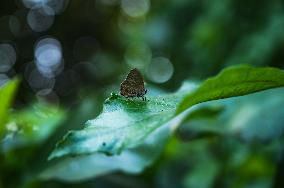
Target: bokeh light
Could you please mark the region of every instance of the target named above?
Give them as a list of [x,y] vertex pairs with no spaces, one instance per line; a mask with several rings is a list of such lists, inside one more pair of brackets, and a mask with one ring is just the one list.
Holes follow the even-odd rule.
[[151,20],[146,23],[145,30],[145,35],[147,40],[150,45],[158,48],[167,46],[171,41],[170,42],[170,38],[172,34],[172,29],[169,24],[165,19],[160,18],[156,18],[152,20]]
[[69,2],[69,0],[22,0],[23,3],[25,7],[30,9],[37,8],[44,8],[48,7],[53,10],[53,11],[55,14],[59,14],[63,12],[66,8]]
[[10,80],[10,78],[5,74],[0,74],[0,87],[4,85],[4,84]]
[[50,7],[55,13],[55,14],[59,14],[63,12],[67,7],[68,3],[69,5],[69,0],[47,0],[46,6]]
[[153,58],[147,69],[147,75],[150,80],[157,83],[163,83],[169,80],[172,76],[174,72],[174,68],[170,60],[164,57],[156,57],[154,58]]
[[10,70],[15,63],[17,58],[16,52],[14,48],[11,44],[0,44],[0,72],[6,72]]
[[29,8],[40,7],[46,4],[48,0],[22,0],[23,3],[26,8]]
[[134,68],[143,69],[150,63],[152,55],[152,52],[150,48],[147,44],[143,43],[133,43],[128,46],[124,57],[126,62],[130,67]]
[[5,16],[0,15],[0,29],[1,27],[0,32],[0,42],[3,41],[11,40],[12,38],[11,32],[8,26],[9,26],[9,20],[10,16],[5,15]]
[[57,75],[63,68],[62,66],[64,65],[63,62],[62,50],[60,42],[57,39],[53,38],[44,38],[37,43],[35,47],[35,53],[34,51],[35,58],[35,62],[39,71],[44,75],[47,77],[53,77]]
[[28,10],[22,9],[18,10],[17,10],[14,14],[10,16],[9,23],[9,28],[12,34],[16,37],[24,38],[25,37],[29,36],[32,32],[32,30],[27,21]]
[[37,69],[33,69],[28,76],[28,82],[31,88],[36,92],[40,91],[44,89],[49,89],[51,91],[53,88],[55,84],[55,80],[54,78],[50,78],[43,76]]
[[122,0],[121,3],[121,7],[124,13],[129,16],[132,17],[139,17],[143,16],[149,11],[150,7],[150,1],[148,0]]
[[12,15],[11,14],[9,21],[9,27],[11,32],[16,36],[17,36],[20,31],[21,27],[21,25],[20,21],[16,16]]
[[32,30],[36,32],[42,32],[48,30],[52,25],[54,21],[54,11],[50,7],[46,6],[43,7],[30,9],[30,10],[27,16],[27,21]]

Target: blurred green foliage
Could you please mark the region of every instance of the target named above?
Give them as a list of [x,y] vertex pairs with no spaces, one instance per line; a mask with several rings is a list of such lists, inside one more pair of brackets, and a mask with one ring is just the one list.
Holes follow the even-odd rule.
[[[0,12],[0,188],[76,187],[80,188],[97,187],[160,187],[164,188],[171,187],[234,187],[238,188],[257,187],[265,188],[269,187],[280,188],[284,187],[284,142],[283,138],[284,128],[284,92],[282,88],[269,90],[245,96],[209,102],[194,106],[184,119],[178,119],[166,125],[162,121],[157,123],[155,118],[148,119],[147,113],[135,112],[134,122],[139,122],[132,127],[142,132],[130,135],[127,130],[115,132],[109,124],[108,132],[101,131],[99,136],[84,131],[89,128],[83,126],[87,120],[95,118],[103,108],[103,101],[113,92],[118,92],[119,86],[129,69],[136,67],[143,73],[148,91],[147,97],[156,110],[165,110],[160,106],[155,106],[154,101],[162,96],[169,96],[184,84],[180,91],[186,92],[187,96],[179,108],[184,110],[195,103],[213,99],[236,96],[279,86],[283,83],[283,71],[274,72],[274,68],[260,68],[261,72],[253,76],[258,83],[246,82],[246,90],[239,89],[247,78],[244,71],[237,74],[228,74],[224,79],[216,79],[216,85],[209,80],[204,83],[206,87],[191,93],[196,86],[200,81],[217,74],[229,65],[248,64],[258,67],[275,67],[284,70],[284,2],[280,0],[250,0],[246,1],[230,0],[177,0],[173,1],[161,0],[49,0],[43,1],[29,0],[1,1]],[[73,149],[68,156],[48,161],[48,157],[57,143],[70,130],[82,133],[78,143],[84,143],[87,135],[97,143],[105,142],[105,135],[114,135],[118,140],[130,136],[130,141],[120,147],[121,154],[112,156],[101,153],[90,153],[97,150],[106,152],[115,150],[116,142],[106,151],[91,145],[87,150],[88,155],[73,155]],[[44,49],[38,47],[41,41],[53,38],[53,50],[43,55]],[[111,104],[124,104],[125,100],[119,96]],[[126,105],[140,106],[140,100],[135,100]],[[120,111],[132,126],[127,111]],[[147,130],[147,125],[156,124],[154,132]],[[226,82],[234,91],[226,93]],[[229,75],[238,79],[233,84]],[[220,91],[209,96],[212,89]],[[90,125],[96,134],[98,127]],[[77,144],[69,140],[66,136],[67,144]],[[55,65],[56,58],[60,59],[59,66]],[[51,64],[51,69],[45,69],[46,64]],[[163,119],[167,117],[158,114],[157,118]],[[115,120],[107,117],[103,122]],[[170,99],[162,103],[173,103]],[[146,139],[139,140],[141,134]],[[39,8],[47,3],[47,7]]]
[[0,139],[5,129],[5,124],[7,123],[9,107],[10,109],[11,105],[15,92],[18,85],[19,80],[15,79],[4,86],[0,88],[0,97],[1,101],[0,112]]

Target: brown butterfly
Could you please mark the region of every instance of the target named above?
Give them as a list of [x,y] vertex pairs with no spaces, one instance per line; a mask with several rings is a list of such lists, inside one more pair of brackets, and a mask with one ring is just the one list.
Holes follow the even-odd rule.
[[120,88],[120,94],[125,97],[127,98],[131,97],[142,97],[143,102],[147,98],[143,96],[147,93],[147,91],[144,86],[144,81],[142,76],[138,69],[134,68],[128,74],[125,80],[121,83]]

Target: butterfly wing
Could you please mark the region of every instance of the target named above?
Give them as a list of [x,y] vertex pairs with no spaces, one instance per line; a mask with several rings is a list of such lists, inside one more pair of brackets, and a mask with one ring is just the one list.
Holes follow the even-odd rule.
[[145,93],[144,81],[142,76],[140,72],[136,69],[132,69],[129,73],[126,78],[121,84],[120,90],[120,94],[126,97],[143,96]]

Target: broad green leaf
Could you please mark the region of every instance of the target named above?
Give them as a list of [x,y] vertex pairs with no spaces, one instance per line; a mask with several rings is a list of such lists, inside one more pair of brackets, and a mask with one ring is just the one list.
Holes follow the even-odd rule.
[[177,112],[178,113],[182,112],[188,108],[196,104],[208,101],[227,98],[231,97],[240,96],[248,94],[267,89],[279,87],[284,86],[284,71],[280,70],[276,68],[254,68],[250,66],[246,65],[237,66],[228,68],[223,71],[218,75],[203,82],[198,89],[194,92],[187,95],[183,100],[179,106]]
[[[44,179],[49,179],[53,178],[72,182],[76,181],[80,181],[99,176],[116,171],[121,171],[131,173],[139,173],[152,163],[159,155],[162,151],[166,142],[171,134],[174,125],[179,123],[175,120],[165,126],[161,126],[154,131],[137,147],[130,149],[124,150],[120,155],[108,156],[104,154],[98,153],[95,152],[89,155],[79,155],[75,157],[59,158],[61,159],[49,161],[46,165],[46,167],[41,170],[39,178]],[[77,115],[83,113],[81,112],[76,112],[77,116],[72,117],[70,120],[69,125],[75,122],[79,122],[75,119],[81,119],[82,115]],[[157,95],[158,92],[161,96],[161,91],[157,91],[155,88],[151,87],[150,95]],[[184,85],[183,88],[188,88],[189,85]],[[85,114],[87,112],[83,112]]]
[[86,126],[83,130],[77,131],[70,131],[58,145],[49,158],[50,159],[67,155],[73,155],[88,154],[96,152],[102,152],[110,155],[119,154],[126,148],[132,148],[140,144],[152,132],[157,128],[172,119],[175,113],[176,107],[182,98],[184,93],[179,93],[177,94],[160,96],[158,97],[149,97],[146,102],[139,99],[135,100],[129,100],[116,94],[112,94],[110,98],[106,100],[103,111],[96,119],[87,121]]
[[8,118],[8,112],[14,96],[18,85],[19,84],[19,80],[17,79],[15,79],[8,82],[4,85],[0,87],[0,137],[5,127],[5,123],[7,122]]
[[10,114],[10,119],[7,124],[4,138],[1,142],[0,149],[1,152],[7,152],[13,149],[36,145],[41,143],[47,139],[50,135],[60,124],[64,118],[65,113],[61,110],[53,106],[45,104],[35,104],[28,108],[23,110],[14,112]]

